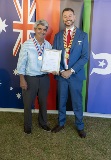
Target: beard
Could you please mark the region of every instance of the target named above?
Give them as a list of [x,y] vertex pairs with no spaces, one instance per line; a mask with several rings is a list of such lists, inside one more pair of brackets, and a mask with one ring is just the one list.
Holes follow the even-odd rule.
[[69,27],[74,25],[74,21],[70,20],[66,21],[64,21],[65,26]]

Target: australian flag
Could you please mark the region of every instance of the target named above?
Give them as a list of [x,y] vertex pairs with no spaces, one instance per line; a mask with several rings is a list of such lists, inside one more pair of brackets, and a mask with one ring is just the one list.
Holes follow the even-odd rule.
[[3,108],[23,108],[22,94],[21,89],[19,86],[19,75],[18,77],[16,68],[21,44],[25,41],[30,38],[32,33],[33,33],[33,25],[35,21],[35,10],[36,6],[35,4],[35,0],[9,0],[11,1],[4,0],[0,0],[0,107]]
[[[77,14],[76,18],[77,16],[76,26],[81,28],[82,23],[82,14],[83,2],[84,0],[79,1],[75,0],[53,0],[51,4],[51,0],[16,0],[0,0],[0,55],[0,107],[7,108],[23,108],[22,96],[21,89],[19,86],[19,77],[17,74],[16,66],[17,66],[18,57],[20,49],[22,43],[31,37],[33,37],[33,24],[36,20],[40,19],[44,19],[48,21],[49,25],[48,31],[46,36],[45,39],[49,41],[52,45],[53,44],[53,40],[56,33],[60,30],[64,29],[64,25],[62,22],[62,11],[65,7],[69,7],[74,8],[75,12]],[[56,104],[56,90],[57,92],[56,86],[56,82],[52,74],[50,74],[50,88],[48,96],[47,107],[48,110],[54,110],[58,109],[57,105]],[[67,110],[72,110],[70,102],[70,98],[68,101],[68,105]],[[35,104],[35,108],[39,108],[37,98],[36,99]]]

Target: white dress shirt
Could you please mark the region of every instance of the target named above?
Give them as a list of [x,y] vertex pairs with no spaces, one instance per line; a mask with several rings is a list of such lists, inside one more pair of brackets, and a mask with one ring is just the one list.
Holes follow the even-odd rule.
[[[67,40],[68,30],[70,30],[70,34],[72,38],[73,31],[74,29],[74,25],[73,27],[69,29],[67,27],[66,30],[66,42]],[[64,57],[65,69],[68,69],[67,59],[65,57],[66,52],[65,50]],[[74,72],[75,72],[73,69],[71,70]]]

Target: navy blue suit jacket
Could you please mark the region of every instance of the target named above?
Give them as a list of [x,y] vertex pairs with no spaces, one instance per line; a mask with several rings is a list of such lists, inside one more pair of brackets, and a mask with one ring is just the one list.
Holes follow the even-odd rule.
[[[84,65],[87,63],[88,59],[88,51],[89,53],[88,44],[88,37],[87,33],[84,32],[77,28],[76,29],[76,33],[73,41],[72,44],[69,57],[68,69],[72,69],[71,68],[75,71],[75,74],[72,74],[70,78],[73,80],[73,77],[76,77],[80,79],[80,80],[84,80],[85,78],[85,74]],[[63,35],[64,31],[60,31],[60,32],[56,34],[54,38],[53,49],[62,50],[61,58],[60,69],[61,70],[65,70],[64,60],[65,48],[64,50]],[[58,80],[62,78],[61,76],[56,76],[57,81]]]

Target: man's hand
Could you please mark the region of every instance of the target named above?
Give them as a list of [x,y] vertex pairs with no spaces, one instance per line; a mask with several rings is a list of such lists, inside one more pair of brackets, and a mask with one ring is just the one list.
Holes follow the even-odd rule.
[[20,75],[20,87],[25,90],[27,90],[28,86],[27,88],[27,83],[24,77],[24,75]]
[[71,70],[69,70],[61,72],[61,76],[66,79],[68,79],[72,74]]

